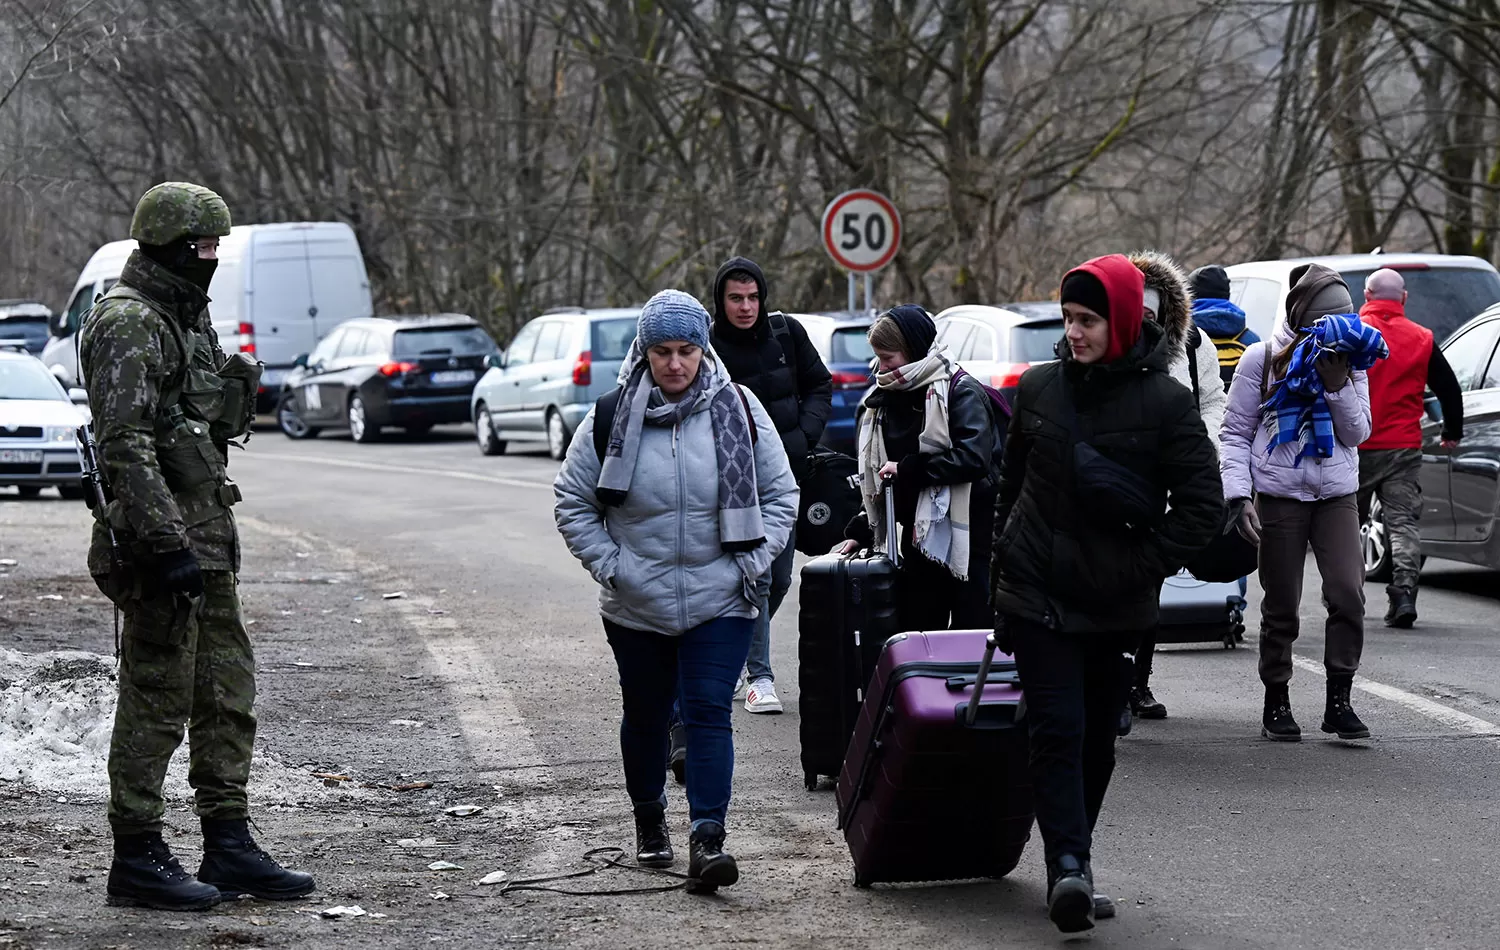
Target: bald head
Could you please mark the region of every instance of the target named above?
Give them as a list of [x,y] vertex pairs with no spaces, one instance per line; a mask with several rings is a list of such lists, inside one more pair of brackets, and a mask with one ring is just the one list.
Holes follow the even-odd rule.
[[1404,280],[1399,272],[1387,268],[1374,271],[1365,281],[1364,294],[1367,300],[1403,301],[1406,293]]

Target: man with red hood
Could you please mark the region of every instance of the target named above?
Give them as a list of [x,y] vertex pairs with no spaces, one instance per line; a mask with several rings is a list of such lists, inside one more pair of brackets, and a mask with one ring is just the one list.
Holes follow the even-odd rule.
[[1421,509],[1422,422],[1425,392],[1429,387],[1438,397],[1443,413],[1442,439],[1445,448],[1452,448],[1462,439],[1464,415],[1462,391],[1431,331],[1406,318],[1404,306],[1408,295],[1400,272],[1381,268],[1366,278],[1361,320],[1381,331],[1391,354],[1367,371],[1373,424],[1370,437],[1359,446],[1359,512],[1363,524],[1374,498],[1380,498],[1385,532],[1393,564],[1385,624],[1392,627],[1411,628],[1417,619],[1416,600],[1421,561],[1419,527]]
[[996,504],[992,581],[998,640],[1015,658],[1027,697],[1032,781],[1047,865],[1049,916],[1063,933],[1091,929],[1097,908],[1092,886],[1092,834],[1114,766],[1116,731],[1124,701],[1120,659],[1158,619],[1158,592],[1163,581],[1210,543],[1225,521],[1216,453],[1191,393],[1167,372],[1176,351],[1158,324],[1143,321],[1143,275],[1125,255],[1110,255],[1083,264],[1063,278],[1060,301],[1066,331],[1056,361],[1029,369],[1020,380]]

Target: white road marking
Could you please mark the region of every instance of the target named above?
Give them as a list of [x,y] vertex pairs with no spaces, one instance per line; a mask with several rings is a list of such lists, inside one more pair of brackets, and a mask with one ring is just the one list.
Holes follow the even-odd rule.
[[[1453,729],[1478,735],[1500,735],[1500,726],[1424,697],[1399,688],[1357,676],[1353,684],[1355,689],[1386,700],[1434,720],[1443,725]],[[1300,656],[1293,656],[1293,663],[1298,668],[1320,676],[1326,675],[1322,664]]]
[[251,458],[283,462],[296,462],[379,472],[392,472],[405,474],[434,476],[489,483],[513,487],[551,489],[553,483],[547,482],[481,474],[456,470],[408,466],[322,457],[267,453],[252,450]]

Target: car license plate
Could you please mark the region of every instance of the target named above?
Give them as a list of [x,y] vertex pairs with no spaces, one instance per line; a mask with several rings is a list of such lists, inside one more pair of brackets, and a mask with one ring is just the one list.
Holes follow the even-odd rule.
[[435,372],[431,374],[430,380],[433,385],[453,385],[473,382],[476,377],[475,371],[470,369],[460,370]]
[[41,463],[44,453],[40,450],[0,450],[0,463]]

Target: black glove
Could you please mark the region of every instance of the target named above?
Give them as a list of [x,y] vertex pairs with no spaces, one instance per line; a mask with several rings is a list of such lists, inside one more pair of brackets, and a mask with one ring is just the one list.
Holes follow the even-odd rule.
[[189,547],[157,555],[157,564],[161,588],[165,591],[173,593],[182,593],[192,597],[201,597],[204,591],[204,583],[198,560]]
[[998,651],[1014,656],[1014,643],[1012,634],[1008,629],[1005,616],[997,614],[995,618],[994,635]]

